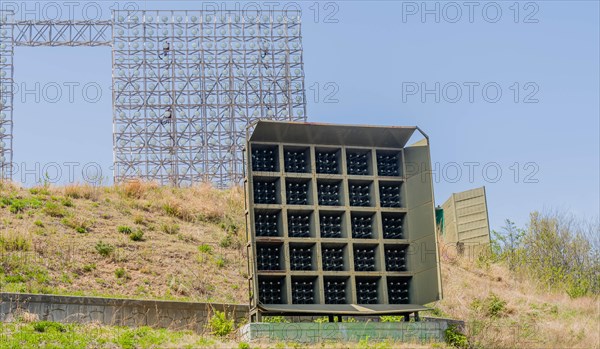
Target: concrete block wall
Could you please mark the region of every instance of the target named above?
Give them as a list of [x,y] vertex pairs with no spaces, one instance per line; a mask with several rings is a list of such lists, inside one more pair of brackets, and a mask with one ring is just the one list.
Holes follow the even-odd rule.
[[249,308],[245,305],[149,300],[120,299],[108,298],[9,293],[0,293],[0,322],[14,321],[23,312],[36,314],[40,320],[63,322],[86,323],[95,322],[107,325],[130,326],[147,326],[180,330],[191,330],[201,333],[206,331],[206,324],[215,311],[225,311],[229,317],[235,317],[237,324],[247,320]]

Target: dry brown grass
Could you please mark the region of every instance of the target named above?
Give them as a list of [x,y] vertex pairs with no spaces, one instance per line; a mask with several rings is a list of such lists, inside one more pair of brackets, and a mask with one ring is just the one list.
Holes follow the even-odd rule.
[[128,198],[139,199],[143,198],[147,193],[154,189],[158,188],[157,184],[153,182],[148,182],[137,179],[133,179],[119,185],[118,188],[121,193]]
[[[510,273],[506,266],[499,264],[482,265],[475,260],[457,256],[451,253],[442,253],[442,268],[444,299],[435,305],[447,315],[467,322],[467,333],[471,338],[471,343],[483,348],[600,348],[600,335],[598,331],[600,324],[599,301],[597,297],[584,297],[572,300],[566,293],[554,293],[544,289],[534,282]],[[474,306],[495,295],[499,301],[507,302],[497,316],[490,316],[485,308]]]
[[100,195],[99,188],[91,186],[92,185],[86,184],[82,185],[78,184],[71,184],[73,185],[68,185],[64,187],[64,195],[71,198],[76,199],[83,199],[92,200],[96,201]]

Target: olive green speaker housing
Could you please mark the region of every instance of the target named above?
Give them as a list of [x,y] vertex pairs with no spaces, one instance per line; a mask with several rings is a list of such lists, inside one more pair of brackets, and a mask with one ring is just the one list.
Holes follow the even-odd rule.
[[[418,127],[379,127],[267,121],[260,121],[249,127],[245,152],[246,160],[245,179],[247,236],[251,321],[260,321],[262,315],[336,315],[340,316],[409,314],[428,309],[423,305],[442,298],[438,250],[435,229],[435,219],[429,139]],[[391,225],[386,222],[397,222],[401,236],[389,234]],[[332,238],[328,230],[332,221],[340,233]],[[298,262],[296,251],[304,251],[303,263]],[[324,187],[337,189],[332,199],[331,192],[324,192]],[[300,219],[302,223],[299,230],[293,219]],[[368,234],[359,238],[361,229],[366,229]],[[396,268],[398,259],[404,261],[401,268]],[[415,138],[420,140],[410,145],[406,144]],[[323,201],[326,193],[332,201]],[[330,173],[323,173],[326,164]],[[303,199],[296,199],[299,192]]]

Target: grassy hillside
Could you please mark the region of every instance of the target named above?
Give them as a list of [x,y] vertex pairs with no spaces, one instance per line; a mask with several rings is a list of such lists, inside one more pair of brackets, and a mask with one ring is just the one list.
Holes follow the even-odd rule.
[[600,303],[598,297],[588,296],[572,299],[567,293],[551,290],[533,280],[524,278],[511,272],[503,263],[490,263],[484,260],[475,260],[463,257],[457,258],[451,250],[442,252],[443,300],[432,304],[437,314],[464,320],[467,326],[466,334],[472,347],[479,348],[600,348]]
[[6,183],[0,185],[0,290],[7,292],[24,292],[142,298],[247,303],[246,252],[243,242],[244,238],[243,195],[241,190],[218,191],[206,186],[189,189],[176,189],[135,182],[123,186],[95,188],[90,186],[44,187],[25,189]]
[[[45,187],[26,189],[5,183],[0,185],[0,290],[8,292],[24,292],[160,299],[247,303],[246,262],[244,239],[243,193],[239,188],[221,192],[206,186],[187,189],[163,188],[144,183],[134,182],[123,186],[113,187],[70,186],[61,188]],[[431,304],[434,310],[428,316],[443,316],[466,320],[466,338],[456,335],[452,344],[481,348],[600,348],[599,328],[600,324],[599,301],[597,297],[585,296],[571,299],[566,292],[539,284],[533,279],[509,270],[504,263],[482,258],[476,260],[454,255],[450,249],[441,252],[444,300]],[[92,342],[98,346],[125,347],[120,340],[133,341],[133,347],[144,346],[238,347],[233,335],[227,339],[145,329],[138,331],[100,327],[94,332],[97,336]],[[44,334],[35,331],[36,321],[11,324],[3,330],[28,336],[44,341]],[[369,341],[359,344],[334,343],[325,346],[339,348],[401,347],[396,343],[383,343],[377,346]],[[69,325],[65,333],[85,331],[86,326]],[[260,347],[299,347],[294,344],[279,343]],[[432,347],[447,347],[435,343]]]

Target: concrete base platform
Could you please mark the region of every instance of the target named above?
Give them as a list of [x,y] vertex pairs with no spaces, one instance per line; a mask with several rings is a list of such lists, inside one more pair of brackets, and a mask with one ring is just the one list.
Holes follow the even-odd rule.
[[426,321],[412,322],[365,322],[343,323],[316,323],[312,322],[300,323],[252,323],[244,325],[241,329],[242,341],[290,341],[308,343],[312,343],[340,341],[354,342],[368,337],[369,341],[384,340],[388,339],[405,342],[444,342],[444,330],[457,321],[446,319],[426,319]]

